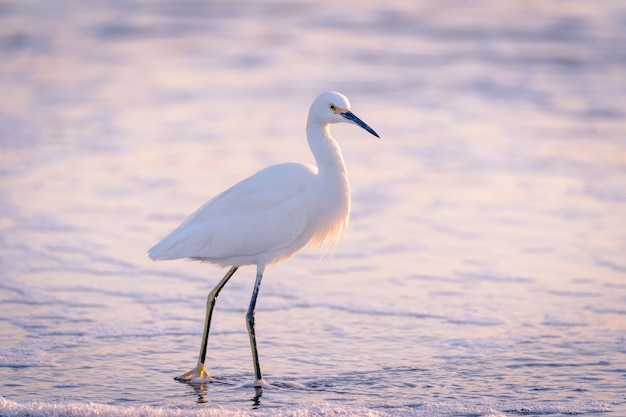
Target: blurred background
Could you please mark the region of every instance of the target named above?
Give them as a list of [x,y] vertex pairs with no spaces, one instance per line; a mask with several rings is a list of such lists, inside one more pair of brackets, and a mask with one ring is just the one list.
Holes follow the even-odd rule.
[[0,1],[0,382],[0,410],[16,414],[95,411],[116,416],[146,405],[146,413],[249,411],[252,375],[244,317],[253,283],[254,268],[242,268],[220,297],[209,352],[209,370],[222,381],[199,390],[171,380],[194,365],[202,329],[206,294],[225,272],[212,266],[182,261],[153,264],[145,252],[201,204],[234,183],[268,165],[288,161],[313,162],[303,128],[310,103],[323,90],[338,90],[350,98],[353,111],[381,135],[380,141],[351,126],[332,126],[344,154],[352,187],[352,214],[347,234],[330,257],[308,252],[268,269],[259,300],[257,316],[261,361],[272,389],[266,389],[257,411],[270,415],[299,410],[360,415],[366,410],[384,415],[564,415],[626,410],[626,5],[620,1],[535,0],[505,1],[232,1]]

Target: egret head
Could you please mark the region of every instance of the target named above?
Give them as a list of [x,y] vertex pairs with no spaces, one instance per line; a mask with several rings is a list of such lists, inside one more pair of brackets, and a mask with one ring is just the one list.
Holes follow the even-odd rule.
[[314,118],[319,122],[324,124],[333,123],[350,123],[358,125],[373,135],[379,137],[377,133],[364,122],[350,111],[350,104],[347,98],[340,93],[333,91],[329,91],[323,93],[316,98],[311,107],[309,117]]

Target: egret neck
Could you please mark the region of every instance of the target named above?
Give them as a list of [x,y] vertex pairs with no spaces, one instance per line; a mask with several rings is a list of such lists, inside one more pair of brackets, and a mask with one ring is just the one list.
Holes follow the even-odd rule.
[[313,119],[308,119],[306,131],[308,142],[315,159],[318,170],[316,189],[318,195],[319,209],[323,215],[318,216],[321,222],[320,229],[325,231],[323,241],[314,238],[314,242],[334,244],[347,224],[350,208],[350,192],[346,169],[340,148],[329,132],[329,124]]

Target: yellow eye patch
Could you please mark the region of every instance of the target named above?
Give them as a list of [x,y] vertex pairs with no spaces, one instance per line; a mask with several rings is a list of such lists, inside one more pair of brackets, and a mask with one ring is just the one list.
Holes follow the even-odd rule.
[[349,110],[336,106],[336,105],[331,103],[329,106],[329,107],[333,113],[338,114],[347,112]]

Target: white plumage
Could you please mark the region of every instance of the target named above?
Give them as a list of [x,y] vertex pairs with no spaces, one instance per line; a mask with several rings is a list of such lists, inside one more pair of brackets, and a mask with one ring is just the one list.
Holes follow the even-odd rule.
[[205,330],[197,367],[177,379],[186,381],[196,378],[208,378],[204,365],[211,316],[216,297],[240,265],[257,265],[257,277],[248,315],[248,324],[257,384],[261,384],[262,378],[258,358],[254,328],[254,307],[262,276],[267,266],[292,256],[308,243],[316,248],[335,242],[347,224],[350,207],[350,191],[344,161],[339,147],[330,134],[329,124],[343,122],[355,123],[377,137],[374,131],[351,112],[347,98],[336,92],[326,92],[317,97],[310,107],[306,130],[308,142],[318,167],[302,163],[286,163],[270,166],[243,180],[207,202],[162,240],[149,250],[150,259],[167,260],[189,258],[233,267],[208,296]]

